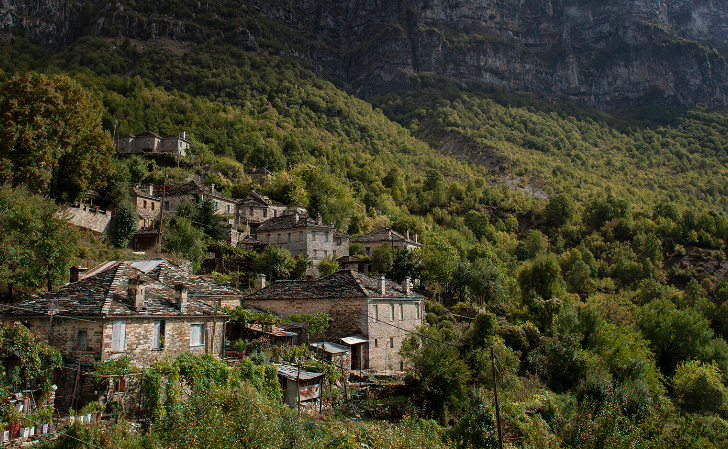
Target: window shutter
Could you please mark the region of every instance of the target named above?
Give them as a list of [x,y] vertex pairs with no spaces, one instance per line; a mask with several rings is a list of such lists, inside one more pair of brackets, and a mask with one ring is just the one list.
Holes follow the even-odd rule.
[[112,350],[117,351],[121,351],[125,350],[125,320],[116,320],[113,322],[112,335]]

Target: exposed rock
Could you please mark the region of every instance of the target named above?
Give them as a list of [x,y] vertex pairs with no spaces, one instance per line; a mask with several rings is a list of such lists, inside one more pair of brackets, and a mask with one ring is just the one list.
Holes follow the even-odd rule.
[[182,2],[176,6],[141,3],[135,9],[121,1],[101,5],[85,0],[0,0],[0,34],[4,37],[26,37],[49,48],[59,48],[86,32],[104,37],[126,37],[143,40],[168,39],[195,42],[228,40],[247,50],[257,50],[268,37],[256,22],[260,16],[277,23],[291,33],[280,33],[279,53],[306,61],[337,80],[352,93],[364,98],[402,89],[418,89],[422,73],[440,75],[464,81],[473,80],[521,91],[566,96],[605,110],[633,104],[702,105],[712,107],[728,107],[728,63],[713,47],[728,48],[728,0],[609,0],[468,0],[304,0],[293,2],[278,0],[251,0],[243,4],[228,2]]

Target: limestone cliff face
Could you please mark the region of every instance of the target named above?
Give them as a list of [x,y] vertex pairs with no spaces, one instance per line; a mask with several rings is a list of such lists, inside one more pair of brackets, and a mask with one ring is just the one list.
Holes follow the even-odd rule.
[[201,2],[195,1],[138,3],[135,10],[122,0],[112,3],[76,0],[0,0],[0,32],[4,36],[26,36],[48,47],[60,46],[85,33],[110,37],[130,37],[144,40],[160,38],[195,41],[224,40],[252,50],[265,38],[255,21],[265,17],[290,31],[281,52],[310,63],[339,80],[349,91],[364,98],[400,89],[416,89],[423,74],[441,75],[460,81],[480,81],[521,91],[567,96],[602,109],[634,104],[671,104],[728,107],[728,63],[714,48],[728,48],[728,0],[298,0],[264,0]]

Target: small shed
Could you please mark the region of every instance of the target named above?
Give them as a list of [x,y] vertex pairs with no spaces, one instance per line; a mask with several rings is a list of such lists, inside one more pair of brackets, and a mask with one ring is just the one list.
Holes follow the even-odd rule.
[[304,369],[297,365],[281,364],[276,364],[278,374],[283,390],[284,400],[290,407],[294,407],[299,403],[313,402],[321,398],[323,377],[323,373],[311,372]]
[[318,342],[316,343],[311,343],[310,346],[316,354],[316,356],[326,362],[332,363],[345,374],[349,372],[351,361],[351,353],[348,346],[330,342]]
[[364,368],[363,363],[364,353],[363,349],[365,344],[368,344],[369,341],[358,335],[351,336],[342,338],[340,339],[343,343],[351,348],[351,370],[360,370]]

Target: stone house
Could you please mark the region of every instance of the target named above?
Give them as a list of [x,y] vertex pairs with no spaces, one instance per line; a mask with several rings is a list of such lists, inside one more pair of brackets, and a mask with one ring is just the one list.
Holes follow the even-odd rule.
[[[160,198],[164,195],[163,204],[163,209],[165,216],[175,215],[181,203],[186,200],[193,200],[198,197],[201,202],[208,198],[213,202],[216,214],[234,217],[236,210],[236,202],[219,191],[215,190],[214,185],[207,187],[197,181],[191,181],[184,184],[168,187],[163,193],[158,191],[157,193]],[[231,217],[230,223],[234,222]]]
[[243,306],[268,311],[285,316],[297,313],[328,313],[334,320],[324,333],[313,338],[321,341],[340,342],[350,348],[351,370],[369,369],[378,371],[403,369],[403,359],[398,353],[407,334],[423,324],[425,298],[411,290],[408,278],[401,285],[382,277],[376,279],[354,271],[341,270],[328,276],[313,280],[277,281],[243,298]]
[[411,239],[409,231],[405,231],[405,234],[403,235],[389,228],[383,228],[350,238],[350,241],[358,243],[362,245],[363,255],[367,256],[372,255],[377,248],[385,245],[393,249],[405,247],[409,251],[417,248],[421,248],[422,244],[418,242],[416,232]]
[[59,407],[67,407],[80,398],[82,402],[95,399],[93,393],[97,389],[91,376],[80,378],[82,373],[91,372],[94,361],[106,361],[126,356],[133,366],[145,367],[164,357],[174,357],[188,351],[198,354],[208,353],[220,356],[224,348],[224,333],[228,316],[221,311],[220,306],[239,304],[241,295],[237,292],[208,282],[166,261],[149,261],[107,262],[91,270],[73,268],[70,283],[54,291],[14,304],[5,311],[1,318],[3,323],[20,321],[41,339],[58,348],[62,354],[64,367],[74,367],[58,374],[55,382],[59,387]]
[[153,229],[155,224],[159,219],[161,215],[161,199],[154,195],[154,189],[153,185],[149,185],[143,190],[136,188],[132,188],[130,191],[130,197],[132,202],[135,206],[140,217],[139,228],[141,230]]
[[127,134],[118,136],[115,140],[117,152],[122,153],[165,153],[185,156],[190,147],[190,143],[185,137],[185,131],[178,135],[162,136],[150,131],[147,131],[139,134]]
[[324,225],[320,218],[314,220],[305,213],[294,213],[271,218],[260,224],[257,231],[257,239],[267,244],[277,245],[290,251],[294,257],[300,254],[307,254],[313,263],[313,267],[309,271],[309,275],[318,275],[316,267],[321,260],[331,257],[336,258],[349,255],[349,236],[336,230],[333,225]]
[[260,194],[253,189],[242,199],[237,202],[235,223],[241,226],[245,226],[248,231],[247,233],[250,237],[255,239],[257,236],[257,230],[260,224],[269,219],[288,214],[292,214],[297,212],[300,214],[306,213],[306,209],[302,206],[290,206],[274,204],[270,199]]
[[274,174],[265,167],[252,167],[245,170],[245,174],[249,176],[253,181],[257,181],[259,184],[268,181],[272,180],[274,178]]

